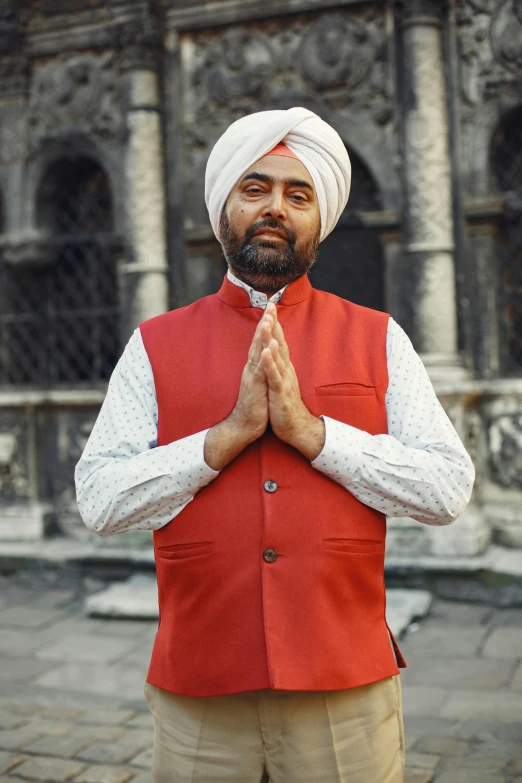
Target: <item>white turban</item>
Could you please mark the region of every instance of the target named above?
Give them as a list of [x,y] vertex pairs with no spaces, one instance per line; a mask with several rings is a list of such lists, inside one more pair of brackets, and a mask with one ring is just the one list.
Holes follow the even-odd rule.
[[351,179],[351,165],[344,143],[336,131],[316,114],[302,107],[294,107],[287,110],[269,110],[248,115],[234,122],[218,140],[211,152],[206,168],[205,185],[205,199],[214,233],[219,240],[220,217],[230,192],[241,177],[255,162],[268,153],[282,141],[299,159],[309,172],[316,190],[321,218],[320,242],[333,230],[347,203]]

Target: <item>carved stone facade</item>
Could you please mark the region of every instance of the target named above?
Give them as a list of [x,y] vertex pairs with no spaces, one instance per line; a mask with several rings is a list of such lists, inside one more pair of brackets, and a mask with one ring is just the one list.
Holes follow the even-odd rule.
[[28,108],[29,152],[35,152],[45,140],[69,136],[73,134],[83,134],[90,138],[99,138],[111,143],[118,142],[123,126],[122,98],[118,85],[118,64],[114,52],[106,52],[100,55],[86,54],[65,55],[47,62],[37,62],[34,68]]
[[[397,155],[397,140],[394,119],[394,87],[391,42],[388,29],[386,9],[370,6],[361,10],[307,15],[234,26],[227,29],[183,34],[180,41],[183,88],[183,164],[189,207],[185,212],[185,227],[188,231],[208,225],[203,198],[204,169],[211,147],[231,121],[245,114],[269,108],[286,108],[296,105],[303,105],[331,120],[346,141],[364,158],[366,150],[357,149],[354,136],[371,136],[373,144],[392,156]],[[373,160],[370,169],[379,163]]]
[[[427,365],[441,400],[476,462],[477,480],[473,502],[461,520],[449,530],[434,530],[409,520],[390,521],[389,549],[393,555],[474,556],[493,539],[510,546],[522,546],[521,500],[522,430],[522,310],[515,234],[521,218],[522,184],[516,180],[517,112],[522,112],[522,0],[345,0],[326,10],[321,0],[283,0],[269,10],[258,0],[174,3],[170,0],[5,0],[0,11],[0,202],[3,206],[0,260],[8,280],[37,275],[56,261],[59,241],[64,254],[72,252],[67,236],[54,237],[41,202],[48,191],[43,186],[57,166],[94,173],[84,179],[93,188],[104,176],[112,217],[95,238],[103,248],[121,303],[121,345],[140,319],[216,291],[226,267],[210,227],[203,197],[204,170],[212,144],[232,121],[253,111],[303,105],[318,113],[338,130],[353,160],[352,196],[335,232],[324,242],[311,282],[362,304],[386,308],[408,332]],[[72,474],[102,400],[105,387],[85,384],[79,369],[78,382],[54,388],[32,386],[0,388],[0,537],[57,535],[86,538],[75,507]],[[18,302],[9,315],[14,323],[26,323]],[[127,536],[110,544],[143,543],[145,537]],[[15,328],[0,315],[0,362],[3,330]],[[511,165],[510,177],[500,176],[499,168]],[[23,339],[38,339],[26,331]]]

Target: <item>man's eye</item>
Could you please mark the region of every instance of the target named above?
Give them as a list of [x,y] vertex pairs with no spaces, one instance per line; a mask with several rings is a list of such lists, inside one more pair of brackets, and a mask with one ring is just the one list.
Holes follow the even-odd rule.
[[305,197],[299,194],[294,194],[293,193],[292,198],[299,201],[305,201]]
[[256,194],[261,192],[261,189],[258,187],[252,187],[247,189],[247,193],[249,193]]

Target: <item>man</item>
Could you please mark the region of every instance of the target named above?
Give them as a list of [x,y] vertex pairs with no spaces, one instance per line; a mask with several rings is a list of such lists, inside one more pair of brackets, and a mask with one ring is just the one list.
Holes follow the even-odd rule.
[[102,536],[134,529],[153,529],[161,615],[144,692],[155,721],[153,780],[258,783],[267,772],[272,783],[398,783],[404,779],[404,746],[398,666],[405,664],[385,622],[384,556],[387,515],[410,516],[425,524],[445,525],[453,521],[468,503],[475,474],[470,460],[437,399],[422,364],[401,328],[388,316],[311,288],[307,273],[315,261],[318,244],[333,229],[346,204],[350,185],[350,161],[339,135],[311,111],[297,108],[253,114],[235,122],[215,144],[206,169],[206,200],[213,228],[221,243],[229,268],[219,293],[143,323],[131,339],[111,379],[107,396],[76,473],[79,507],[86,525]]

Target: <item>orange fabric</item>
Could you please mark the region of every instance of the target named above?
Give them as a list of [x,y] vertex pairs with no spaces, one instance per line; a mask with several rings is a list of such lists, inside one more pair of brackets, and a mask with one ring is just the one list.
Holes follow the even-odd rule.
[[[216,479],[200,491],[174,520],[153,533],[161,618],[146,682],[182,695],[211,696],[267,688],[287,690],[338,690],[366,684],[399,673],[385,623],[384,556],[386,528],[385,516],[358,501],[353,495],[312,467],[305,457],[267,431],[221,471]],[[158,445],[164,445],[212,426],[227,417],[235,405],[248,349],[263,310],[251,306],[247,292],[225,278],[219,293],[141,324],[141,333],[153,370],[159,411]],[[385,397],[388,382],[386,356],[387,314],[359,307],[336,296],[313,289],[306,274],[287,287],[277,308],[307,407],[316,415],[324,414],[375,434],[387,432]],[[273,563],[266,562],[261,553],[272,547],[279,555]],[[274,480],[279,487],[272,494],[263,489],[265,480]]]
[[292,158],[299,160],[298,156],[288,147],[282,142],[273,147],[271,151],[266,154],[271,155],[277,155],[284,156]]

